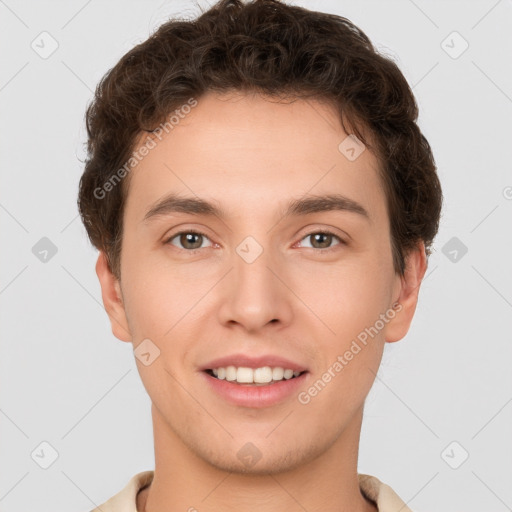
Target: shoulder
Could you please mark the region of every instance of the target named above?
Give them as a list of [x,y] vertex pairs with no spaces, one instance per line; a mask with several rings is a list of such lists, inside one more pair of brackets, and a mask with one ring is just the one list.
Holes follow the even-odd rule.
[[390,486],[382,482],[377,478],[371,475],[363,474],[358,474],[360,488],[363,495],[375,503],[379,511],[380,512],[395,512],[399,510],[402,512],[413,512],[406,504],[396,493]]
[[154,475],[154,471],[143,471],[145,472],[138,473],[131,478],[122,490],[121,490],[104,503],[89,512],[137,512],[136,507],[136,497],[138,492],[144,487],[150,484]]

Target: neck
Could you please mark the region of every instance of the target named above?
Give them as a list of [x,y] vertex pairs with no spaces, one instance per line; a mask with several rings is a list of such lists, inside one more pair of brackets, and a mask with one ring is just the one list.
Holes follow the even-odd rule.
[[357,471],[357,460],[362,417],[362,409],[351,421],[329,449],[313,460],[304,460],[294,468],[276,473],[267,472],[263,474],[243,473],[225,471],[209,463],[190,450],[167,425],[154,406],[152,410],[155,447],[155,469],[152,483],[137,495],[137,512],[156,512],[162,510],[180,510],[193,512],[234,511],[254,512],[264,510],[268,512],[280,512],[284,510],[291,512],[317,512],[378,512],[376,506],[362,495],[359,486]]

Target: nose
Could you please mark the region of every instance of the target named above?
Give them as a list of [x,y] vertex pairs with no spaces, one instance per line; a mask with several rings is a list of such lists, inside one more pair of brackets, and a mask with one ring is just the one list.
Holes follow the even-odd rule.
[[[262,248],[255,247],[250,245],[238,247],[239,251],[234,251],[232,259],[232,269],[224,280],[221,299],[222,303],[218,311],[219,321],[224,325],[236,324],[251,332],[255,332],[269,324],[281,325],[290,323],[292,316],[292,306],[293,294],[286,285],[285,269],[279,263],[279,258],[272,256],[270,251],[264,250],[258,255]],[[244,248],[249,250],[244,252]]]

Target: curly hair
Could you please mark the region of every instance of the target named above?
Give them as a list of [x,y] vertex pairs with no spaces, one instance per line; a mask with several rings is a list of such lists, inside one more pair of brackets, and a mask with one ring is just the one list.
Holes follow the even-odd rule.
[[78,208],[91,243],[106,254],[110,270],[119,280],[124,206],[129,187],[129,172],[120,185],[105,187],[130,159],[141,134],[151,132],[179,107],[209,91],[251,91],[275,97],[310,98],[326,101],[334,108],[345,131],[356,135],[378,158],[389,218],[394,271],[404,275],[406,254],[422,240],[429,257],[433,240],[438,230],[443,197],[430,145],[417,125],[418,109],[413,93],[397,65],[390,59],[378,53],[364,32],[346,18],[286,4],[279,0],[221,0],[192,20],[172,19],[164,23],[146,40],[129,51],[103,76],[86,111],[87,153],[84,171],[79,183]]

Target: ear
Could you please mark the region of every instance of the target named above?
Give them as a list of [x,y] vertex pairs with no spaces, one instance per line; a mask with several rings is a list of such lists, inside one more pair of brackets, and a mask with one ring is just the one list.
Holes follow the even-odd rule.
[[396,313],[386,326],[385,337],[386,342],[395,342],[401,340],[407,333],[410,327],[416,308],[420,286],[427,267],[427,261],[424,243],[420,242],[416,247],[409,252],[406,258],[406,267],[404,275],[395,277],[397,278],[393,299],[394,309]]
[[109,267],[105,253],[101,250],[96,265],[96,272],[101,286],[103,303],[110,320],[112,331],[115,337],[122,341],[131,342],[132,338],[129,328],[123,302],[121,290],[119,281],[112,273]]

